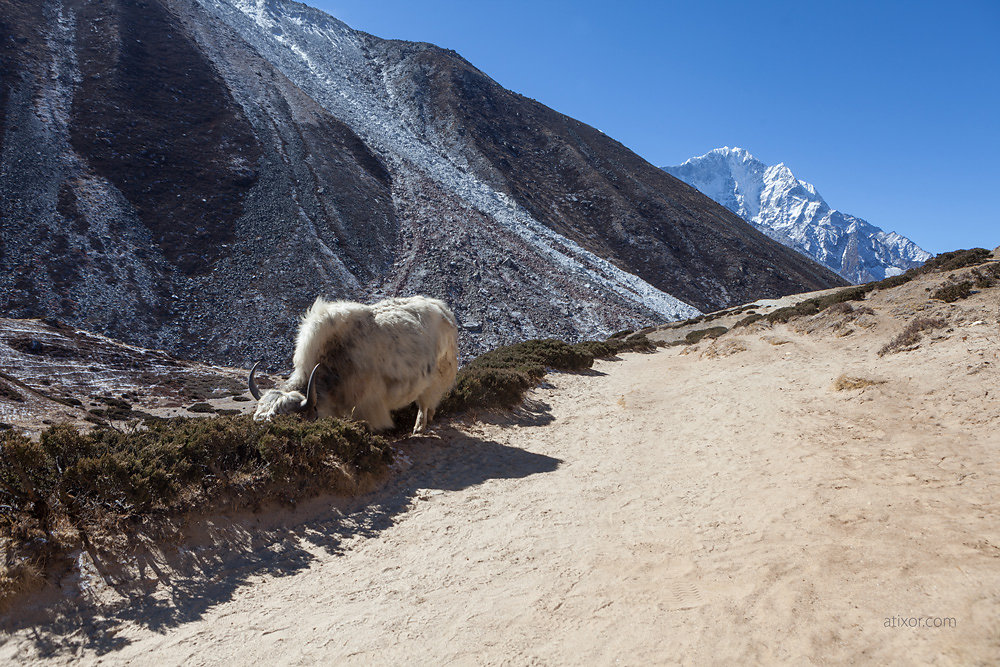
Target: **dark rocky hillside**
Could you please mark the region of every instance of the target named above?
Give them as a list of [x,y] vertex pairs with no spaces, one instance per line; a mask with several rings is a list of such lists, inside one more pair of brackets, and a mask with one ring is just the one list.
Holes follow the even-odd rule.
[[430,45],[382,40],[351,29],[319,11],[285,0],[3,0],[0,23],[0,316],[53,317],[127,341],[185,356],[238,365],[265,355],[277,366],[288,362],[297,315],[317,296],[366,300],[398,293],[425,292],[451,302],[462,324],[465,355],[524,336],[590,337],[764,297],[842,284],[837,276],[761,235],[725,208],[653,167],[603,133],[504,89],[457,55]]
[[600,131],[503,88],[455,54],[435,48],[389,42],[386,59],[404,61],[407,77],[391,81],[394,87],[411,93],[417,101],[416,115],[430,123],[439,138],[439,150],[460,153],[485,174],[491,186],[509,194],[533,216],[557,232],[638,275],[660,289],[705,311],[726,303],[743,302],[761,293],[782,294],[829,285],[812,262],[751,232],[726,210],[706,206],[701,194],[658,169]]

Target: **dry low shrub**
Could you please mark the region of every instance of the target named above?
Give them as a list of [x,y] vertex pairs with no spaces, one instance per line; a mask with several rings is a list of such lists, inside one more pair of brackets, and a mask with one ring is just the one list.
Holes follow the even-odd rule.
[[993,263],[981,268],[973,269],[970,274],[970,276],[974,282],[975,286],[980,289],[984,289],[994,287],[1000,279],[1000,262]]
[[[813,315],[839,303],[863,300],[871,291],[891,289],[907,283],[918,276],[927,273],[952,271],[987,262],[991,256],[991,251],[980,248],[968,249],[939,254],[922,265],[911,269],[902,274],[881,280],[839,290],[833,293],[805,300],[795,305],[778,309],[768,314],[765,319],[773,323],[784,323],[794,318]],[[1000,268],[995,269],[991,266],[984,270],[995,274],[1000,280]]]
[[308,422],[287,415],[261,424],[245,416],[208,419],[157,420],[128,430],[97,428],[85,433],[65,424],[45,430],[37,443],[16,432],[0,433],[0,506],[0,528],[18,513],[34,516],[47,533],[53,516],[66,514],[73,522],[81,517],[111,513],[126,516],[166,510],[191,509],[190,504],[201,505],[222,494],[233,492],[231,480],[242,479],[240,493],[249,491],[242,482],[252,481],[261,500],[277,485],[286,494],[288,484],[312,490],[337,490],[344,464],[356,472],[373,472],[391,462],[389,443],[357,423],[331,419]]
[[847,302],[841,302],[833,305],[828,308],[828,312],[835,315],[844,315],[853,313],[855,309],[851,303]]
[[[10,569],[18,563],[33,562],[42,571],[75,544],[68,535],[106,534],[108,526],[140,525],[145,519],[210,509],[217,500],[251,506],[265,500],[289,501],[323,492],[353,492],[360,474],[376,474],[386,469],[392,458],[390,444],[358,423],[329,419],[307,422],[293,416],[281,416],[271,422],[257,423],[247,416],[209,419],[179,419],[152,421],[125,431],[99,427],[84,433],[69,425],[50,427],[36,443],[14,430],[0,432],[0,536],[5,544],[7,578],[23,581],[25,573]],[[6,584],[7,592],[16,592],[18,584]],[[76,531],[56,530],[68,526]]]
[[527,341],[499,348],[479,356],[466,365],[464,369],[478,369],[491,368],[514,369],[526,372],[537,379],[544,376],[546,367],[562,370],[581,370],[591,367],[594,358],[571,344],[555,339],[543,339]]
[[765,316],[770,323],[785,323],[794,318],[814,315],[827,309],[834,305],[851,301],[862,301],[867,294],[877,288],[877,283],[869,283],[869,284],[846,288],[830,294],[805,300],[794,305],[778,309]]
[[957,282],[951,282],[943,284],[931,293],[931,298],[949,303],[968,298],[973,292],[973,283],[969,279]]
[[882,356],[914,347],[920,342],[923,332],[946,327],[948,323],[942,318],[936,318],[918,317],[908,324],[901,333],[879,350],[878,355]]
[[634,334],[634,330],[627,329],[625,330],[621,330],[614,333],[609,336],[609,339],[623,339],[630,335]]
[[909,282],[912,280],[913,274],[907,273],[889,277],[873,283],[874,289],[885,290],[900,286]]
[[792,306],[780,308],[772,312],[765,316],[766,320],[771,323],[785,323],[794,318],[817,314],[820,310],[818,303],[815,299],[809,299]]
[[[950,303],[967,298],[973,294],[973,289],[987,289],[995,286],[1000,280],[1000,263],[993,263],[970,270],[959,281],[953,276],[951,280],[941,285],[930,294],[932,298]],[[980,258],[983,254],[975,253],[973,257]]]
[[[477,409],[512,408],[520,403],[525,393],[543,377],[548,369],[564,371],[580,371],[590,368],[595,358],[609,358],[626,351],[650,352],[657,348],[644,334],[621,332],[605,341],[591,341],[572,344],[553,339],[531,340],[499,348],[477,357],[459,371],[454,390],[441,402],[439,414],[452,414]],[[413,422],[405,411],[398,414],[397,423]]]
[[764,318],[764,316],[756,312],[752,312],[743,318],[736,322],[733,326],[734,330],[736,328],[745,327],[757,322]]
[[[523,370],[498,368],[464,369],[457,378],[455,387],[444,399],[439,408],[441,414],[451,414],[476,409],[511,408],[519,404],[526,392],[537,383],[540,377]],[[410,423],[405,414],[396,418],[397,423]]]
[[856,390],[875,385],[885,384],[886,380],[876,380],[858,377],[854,377],[845,375],[841,375],[833,382],[833,388],[835,391]]
[[685,343],[689,345],[694,345],[706,338],[711,339],[717,338],[722,335],[728,332],[729,329],[723,326],[718,326],[697,330],[689,332],[685,337]]
[[929,260],[919,267],[909,270],[919,274],[934,272],[941,272],[952,271],[985,263],[992,257],[992,251],[982,248],[964,249],[939,254]]

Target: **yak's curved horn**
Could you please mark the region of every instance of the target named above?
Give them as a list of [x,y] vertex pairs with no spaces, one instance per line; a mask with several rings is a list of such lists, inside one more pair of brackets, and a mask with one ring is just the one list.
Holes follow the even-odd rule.
[[302,404],[302,410],[304,411],[315,407],[317,402],[315,377],[320,366],[318,362],[311,372],[307,387],[305,399]]
[[255,381],[255,373],[258,367],[263,361],[262,359],[254,364],[250,372],[249,379],[249,389],[255,400],[259,401],[261,397],[261,393]]

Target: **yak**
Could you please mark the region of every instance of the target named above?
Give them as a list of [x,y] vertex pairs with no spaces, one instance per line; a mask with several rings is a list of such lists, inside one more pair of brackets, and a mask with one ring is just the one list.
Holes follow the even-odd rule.
[[310,419],[329,417],[354,418],[365,422],[376,432],[394,427],[391,411],[416,402],[418,411],[413,433],[418,434],[425,430],[442,398],[454,385],[457,369],[457,326],[455,316],[444,302],[423,295],[404,298],[391,298],[369,305],[347,301],[328,301],[318,298],[302,317],[293,358],[294,371],[281,388],[260,392],[254,378],[259,362],[254,365],[249,377],[249,390],[258,402],[254,417],[258,421],[269,420],[276,414],[299,413]]

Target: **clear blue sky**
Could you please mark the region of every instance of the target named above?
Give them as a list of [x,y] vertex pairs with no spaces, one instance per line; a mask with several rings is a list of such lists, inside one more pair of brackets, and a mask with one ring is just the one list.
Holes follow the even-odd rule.
[[455,50],[502,85],[600,129],[656,165],[671,165],[723,145],[744,147],[766,163],[785,162],[799,178],[813,183],[831,206],[907,236],[932,253],[968,246],[1000,246],[1000,26],[1000,0],[957,0],[953,2],[805,1],[579,1],[307,0],[350,25],[381,37],[431,42]]

